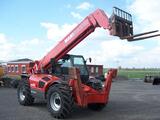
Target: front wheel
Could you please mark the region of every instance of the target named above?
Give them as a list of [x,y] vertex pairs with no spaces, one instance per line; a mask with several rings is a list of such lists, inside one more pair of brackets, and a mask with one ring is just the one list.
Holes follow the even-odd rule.
[[26,105],[24,106],[30,105],[34,102],[34,98],[32,97],[30,87],[27,79],[23,79],[25,80],[21,80],[18,86],[17,91],[18,100],[21,105]]
[[49,111],[54,117],[59,119],[64,118],[66,118],[71,113],[73,105],[73,99],[71,91],[67,85],[55,84],[57,85],[54,85],[50,87],[48,92],[47,95],[47,106]]

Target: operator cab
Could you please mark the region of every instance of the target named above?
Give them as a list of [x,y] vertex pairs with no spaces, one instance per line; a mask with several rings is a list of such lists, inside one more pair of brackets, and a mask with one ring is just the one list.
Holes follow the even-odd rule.
[[79,55],[70,55],[68,54],[66,55],[56,63],[54,64],[52,64],[52,74],[57,75],[55,76],[62,77],[62,75],[64,80],[68,80],[69,78],[69,68],[74,67],[78,68],[80,72],[80,76],[81,80],[82,83],[92,87],[93,88],[97,90],[101,90],[102,88],[102,83],[100,79],[93,78],[89,78],[89,74],[85,59],[84,58],[83,56]]
[[80,76],[83,84],[84,83],[89,79],[89,73],[87,68],[86,61],[85,61],[83,56],[79,55],[70,55],[68,54],[66,55],[55,64],[57,65],[53,65],[52,69],[52,73],[56,75],[65,76],[69,75],[69,68],[74,67],[78,68],[80,72]]

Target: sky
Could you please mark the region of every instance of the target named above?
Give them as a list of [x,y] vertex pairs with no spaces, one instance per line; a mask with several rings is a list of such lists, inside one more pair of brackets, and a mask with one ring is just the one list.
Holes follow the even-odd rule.
[[[29,58],[35,60],[39,60],[45,55],[61,40],[79,23],[88,15],[94,11],[98,8],[103,9],[109,18],[112,13],[112,7],[116,6],[132,14],[134,27],[134,33],[137,33],[160,29],[160,13],[159,15],[160,7],[160,0],[152,0],[146,2],[146,0],[117,0],[111,0],[113,1],[105,0],[58,0],[60,1],[52,0],[1,0],[0,3],[0,61],[6,61],[18,59],[23,58]],[[125,68],[133,68],[131,67],[140,68],[160,68],[160,37],[149,39],[143,41],[129,42],[121,40],[117,37],[110,36],[107,31],[101,28],[97,28],[96,30],[73,49],[68,53],[73,54],[82,55],[86,58],[91,57],[92,59],[92,64],[101,64],[107,67],[114,67],[121,66]]]

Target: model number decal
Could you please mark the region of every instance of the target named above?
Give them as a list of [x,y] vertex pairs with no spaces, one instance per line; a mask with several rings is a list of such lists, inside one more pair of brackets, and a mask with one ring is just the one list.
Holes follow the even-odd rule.
[[31,87],[35,87],[37,86],[33,83],[32,82]]
[[74,35],[72,32],[68,37],[67,35],[67,38],[63,41],[66,43],[75,36]]

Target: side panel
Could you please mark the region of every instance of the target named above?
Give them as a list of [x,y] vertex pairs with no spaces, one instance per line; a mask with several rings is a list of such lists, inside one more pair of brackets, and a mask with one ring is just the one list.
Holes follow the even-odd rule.
[[43,100],[45,97],[45,92],[47,88],[51,84],[60,79],[58,77],[46,74],[34,74],[30,76],[29,79],[30,84],[31,92],[34,97],[42,98]]
[[106,90],[104,89],[100,91],[95,90],[92,88],[86,85],[82,84],[81,83],[82,87],[82,91],[81,89],[80,91],[82,95],[81,96],[79,95],[77,90],[78,84],[76,80],[74,80],[73,95],[75,99],[75,103],[76,102],[78,106],[85,107],[89,104],[92,103],[108,103],[108,98],[110,98],[106,95],[108,95]]
[[106,80],[104,84],[104,88],[102,90],[98,90],[100,91],[94,89],[89,86],[85,85],[78,81],[81,81],[79,75],[79,73],[77,69],[73,69],[72,72],[72,78],[74,78],[70,83],[71,87],[72,85],[73,90],[73,94],[77,104],[82,107],[84,107],[91,103],[106,103],[104,104],[108,103],[110,90],[111,89],[112,79],[116,77],[117,71],[116,69],[110,69],[108,72],[108,74]]

